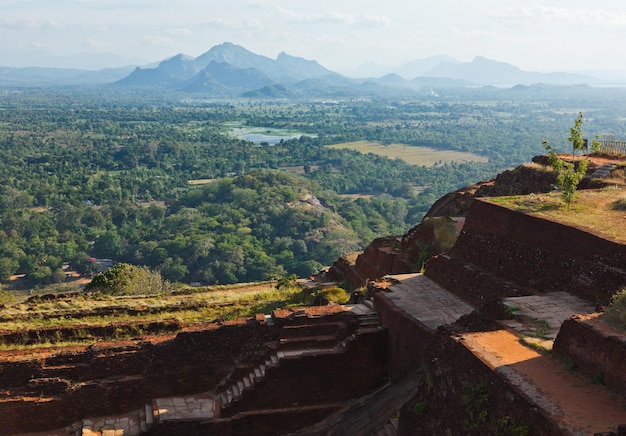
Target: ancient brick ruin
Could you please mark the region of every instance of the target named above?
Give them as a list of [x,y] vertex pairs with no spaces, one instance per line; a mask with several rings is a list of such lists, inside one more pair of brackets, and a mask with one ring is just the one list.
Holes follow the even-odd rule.
[[[552,435],[573,434],[623,434],[626,430],[626,334],[605,325],[598,310],[626,283],[626,245],[577,228],[515,212],[475,195],[505,189],[492,182],[454,193],[437,204],[424,222],[406,234],[376,240],[363,253],[336,261],[325,279],[348,280],[367,290],[351,305],[285,310],[202,329],[187,329],[159,340],[5,357],[0,366],[0,434],[98,435],[129,434],[283,435],[368,434],[504,434]],[[524,175],[524,186],[545,185]],[[428,246],[428,262],[421,262]]]

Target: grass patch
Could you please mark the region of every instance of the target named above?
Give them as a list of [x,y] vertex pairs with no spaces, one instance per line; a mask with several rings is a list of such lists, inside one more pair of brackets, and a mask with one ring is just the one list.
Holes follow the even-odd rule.
[[332,145],[331,148],[340,149],[349,149],[358,151],[364,154],[370,153],[394,159],[398,158],[410,164],[430,167],[452,162],[487,162],[488,158],[471,153],[451,150],[440,150],[428,147],[412,146],[404,144],[396,144],[384,145],[378,142],[362,141],[344,143]]
[[[95,327],[120,326],[112,338],[125,339],[143,335],[172,333],[168,331],[145,332],[142,327],[152,323],[160,323],[164,320],[175,320],[180,327],[253,317],[256,313],[270,313],[273,309],[307,305],[311,297],[297,285],[284,286],[278,289],[273,282],[218,287],[189,288],[190,293],[180,289],[175,292],[154,295],[132,296],[116,296],[97,293],[92,294],[80,293],[47,298],[35,297],[22,302],[6,303],[0,310],[0,332],[5,333],[38,330],[46,330],[38,344],[81,344],[88,340],[94,341],[108,338],[87,338],[81,333]],[[54,329],[75,328],[75,338],[54,337]],[[20,348],[20,344],[3,345],[1,349]],[[0,334],[0,345],[4,341]]]
[[487,199],[489,201],[517,211],[549,219],[586,230],[603,237],[626,243],[626,216],[623,210],[616,210],[613,205],[618,201],[623,199],[626,193],[626,188],[604,188],[596,190],[581,190],[577,192],[578,197],[569,209],[565,208],[558,193],[541,194],[541,195],[534,194],[519,196],[495,197]]
[[204,185],[214,183],[220,180],[221,179],[196,179],[194,180],[189,180],[188,183],[189,185],[196,186]]

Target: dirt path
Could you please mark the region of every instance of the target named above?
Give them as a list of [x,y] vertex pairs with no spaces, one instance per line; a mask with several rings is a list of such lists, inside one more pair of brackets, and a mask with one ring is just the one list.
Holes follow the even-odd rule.
[[499,330],[491,332],[468,333],[462,336],[464,344],[496,371],[502,374],[540,405],[557,421],[574,434],[585,435],[614,430],[621,424],[626,423],[626,411],[623,398],[603,386],[594,383],[583,375],[568,371],[563,363],[547,355],[543,355],[521,344],[517,335],[507,330]]

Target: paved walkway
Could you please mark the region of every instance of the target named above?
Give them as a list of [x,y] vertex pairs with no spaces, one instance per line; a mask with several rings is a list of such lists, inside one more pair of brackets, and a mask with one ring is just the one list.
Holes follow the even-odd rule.
[[615,430],[617,426],[626,422],[626,412],[618,396],[604,386],[595,383],[578,373],[570,371],[559,360],[543,354],[521,344],[518,335],[508,330],[495,330],[497,331],[466,333],[456,339],[460,341],[484,362],[522,392],[556,422],[565,434],[584,436]]
[[215,416],[216,406],[216,402],[207,396],[197,395],[192,396],[185,396],[165,398],[158,398],[153,400],[154,416],[160,422],[196,419],[211,419]]
[[514,330],[524,336],[524,341],[537,344],[550,351],[563,322],[574,314],[591,314],[596,311],[591,304],[567,292],[554,292],[545,294],[519,297],[512,297],[504,299],[504,304],[508,306],[514,315],[514,320],[503,321],[502,324]]
[[474,309],[456,296],[443,288],[422,273],[388,276],[394,283],[386,288],[393,292],[384,295],[396,305],[422,323],[430,329],[435,330],[440,326],[453,323],[462,316],[471,313]]

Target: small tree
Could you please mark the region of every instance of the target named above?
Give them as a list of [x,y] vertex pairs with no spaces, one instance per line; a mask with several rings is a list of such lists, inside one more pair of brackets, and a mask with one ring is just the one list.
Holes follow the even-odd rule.
[[[548,154],[549,162],[557,173],[556,186],[562,190],[562,197],[567,207],[570,207],[576,196],[576,191],[580,182],[585,176],[589,161],[586,158],[577,165],[573,162],[568,162],[559,158],[555,150],[551,146],[547,140],[542,143]],[[570,135],[568,139],[572,144],[572,160],[574,161],[576,150],[582,150],[584,147],[584,141],[582,131],[583,114],[581,112],[575,121],[574,126],[570,130]]]
[[575,151],[582,151],[585,147],[585,140],[584,140],[582,131],[583,115],[580,111],[579,114],[574,123],[574,126],[570,130],[570,135],[568,141],[572,143],[572,160],[575,161]]

